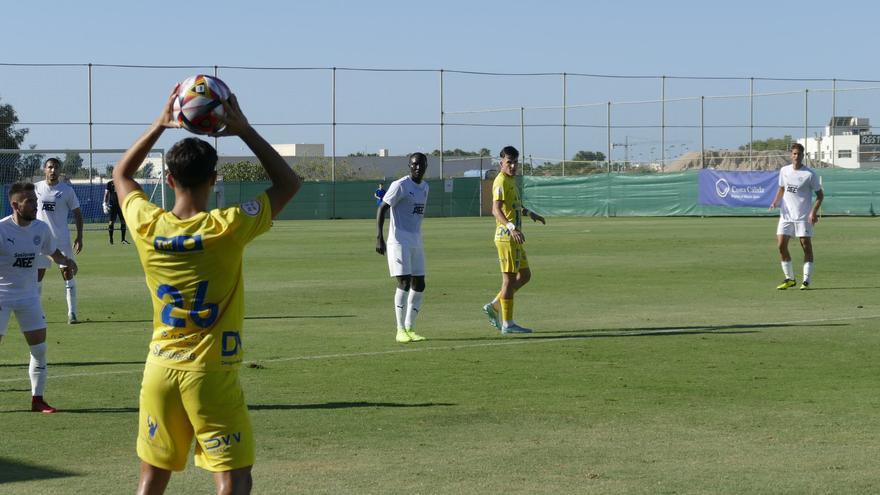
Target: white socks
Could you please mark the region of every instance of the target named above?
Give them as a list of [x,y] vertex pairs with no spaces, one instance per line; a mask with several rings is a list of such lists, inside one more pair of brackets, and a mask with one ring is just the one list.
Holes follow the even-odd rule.
[[399,288],[397,288],[395,292],[394,302],[395,306],[395,311],[397,326],[399,330],[405,328],[405,321],[407,310],[407,302],[409,291],[405,291]]
[[813,262],[805,262],[803,266],[803,282],[808,284],[810,283],[813,270]]
[[76,286],[75,279],[65,280],[66,296],[67,303],[68,309],[68,314],[76,314]]
[[45,386],[47,378],[47,361],[46,357],[47,347],[47,342],[30,346],[30,355],[29,372],[32,388],[32,396],[42,396]]
[[406,313],[405,324],[405,329],[413,329],[419,311],[422,303],[424,293],[413,290],[409,291],[408,305]]
[[792,261],[782,261],[781,264],[783,272],[786,279],[794,280],[795,276]]

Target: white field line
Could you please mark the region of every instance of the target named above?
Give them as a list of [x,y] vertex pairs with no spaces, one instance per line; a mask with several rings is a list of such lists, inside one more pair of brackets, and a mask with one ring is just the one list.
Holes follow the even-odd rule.
[[[442,346],[423,346],[381,351],[342,353],[284,357],[245,362],[244,366],[254,362],[259,363],[351,358],[390,355],[406,353],[438,351],[534,344],[553,343],[605,336],[642,336],[709,331],[714,328],[721,330],[753,327],[764,327],[801,324],[874,319],[880,318],[880,314],[871,315],[778,322],[725,325],[696,325],[685,328],[674,328],[654,330],[641,330],[637,329],[618,331],[602,331],[588,332],[573,336],[548,337],[539,339],[529,338],[518,338],[509,340]],[[134,369],[63,374],[59,375],[50,374],[49,378],[53,380],[67,378],[88,377],[139,373],[143,372],[143,365]],[[0,379],[0,383],[16,382],[29,380],[28,377]]]

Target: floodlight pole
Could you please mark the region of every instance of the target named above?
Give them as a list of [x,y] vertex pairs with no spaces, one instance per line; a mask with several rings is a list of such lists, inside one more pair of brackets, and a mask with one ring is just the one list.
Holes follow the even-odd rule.
[[612,135],[611,137],[611,109],[612,103],[607,101],[606,118],[606,126],[607,148],[607,155],[606,159],[607,169],[607,173],[610,173],[611,169]]
[[705,96],[700,96],[700,136],[701,158],[701,168],[704,169],[706,168],[705,159],[705,135],[704,112],[704,106]]
[[[831,131],[831,165],[834,166],[836,162],[836,140],[835,136],[836,112],[836,78],[832,80],[832,108]],[[817,150],[820,152],[818,154],[821,158],[821,150]],[[860,161],[860,156],[856,158]]]
[[[214,138],[214,144],[215,150],[219,156],[219,139],[216,135]],[[218,66],[214,64],[213,69],[213,74],[215,78],[219,78],[218,75]]]
[[92,179],[93,157],[93,100],[93,95],[92,72],[93,64],[89,62],[88,67],[88,132],[89,154],[89,181],[91,185]]
[[562,74],[562,102],[563,106],[562,111],[562,163],[561,167],[563,178],[565,175],[565,171],[567,152],[567,144],[566,140],[567,136],[567,75],[564,71]]
[[336,119],[336,72],[337,68],[333,66],[332,71],[332,141],[331,145],[332,149],[331,158],[331,218],[336,218],[336,203],[335,199],[336,187],[335,173],[336,161],[336,128],[337,124]]
[[439,75],[439,93],[440,115],[440,169],[439,174],[441,182],[444,176],[444,139],[445,127],[444,92],[444,70],[440,68]]
[[754,78],[750,77],[749,98],[749,129],[748,152],[748,159],[750,167],[750,171],[754,169],[753,156],[753,148],[754,108]]
[[809,89],[805,89],[804,94],[804,134],[805,144],[808,137],[808,105]]
[[664,74],[661,78],[661,138],[660,136],[661,144],[660,148],[661,152],[661,171],[665,172],[665,105],[666,83],[666,77]]
[[522,157],[524,162],[525,156],[525,132],[524,127],[525,129],[524,116],[524,107],[520,107],[520,120],[521,140],[521,144],[520,157]]

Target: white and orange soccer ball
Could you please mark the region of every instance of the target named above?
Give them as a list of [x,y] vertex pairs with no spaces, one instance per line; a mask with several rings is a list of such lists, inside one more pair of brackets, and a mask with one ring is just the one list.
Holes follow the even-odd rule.
[[188,78],[179,84],[173,107],[173,118],[184,128],[196,134],[213,134],[221,132],[225,126],[222,120],[224,110],[221,100],[227,100],[231,93],[227,85],[218,78],[212,76],[199,74]]

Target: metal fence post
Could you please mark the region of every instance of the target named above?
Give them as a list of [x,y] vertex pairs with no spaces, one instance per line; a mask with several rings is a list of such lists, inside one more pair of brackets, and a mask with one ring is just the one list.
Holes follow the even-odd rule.
[[666,77],[664,74],[661,78],[661,141],[660,145],[661,157],[661,171],[665,172],[665,99]]
[[336,182],[335,178],[336,156],[336,128],[337,124],[336,119],[336,75],[337,67],[332,67],[332,89],[331,93],[332,99],[332,141],[331,145],[332,149],[331,155],[331,218],[336,218]]
[[700,137],[701,159],[701,168],[704,169],[706,168],[705,157],[705,135],[704,112],[704,106],[705,96],[700,96]]
[[565,177],[565,170],[567,154],[567,100],[567,74],[563,71],[562,78],[562,103],[563,101],[562,115],[562,176]]
[[611,110],[612,102],[607,102],[606,118],[607,122],[606,121],[607,152],[606,165],[607,171],[610,175],[611,167],[612,136],[611,133]]

